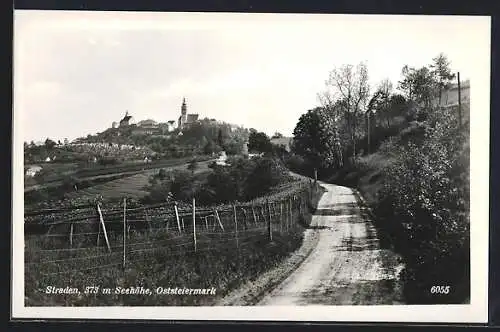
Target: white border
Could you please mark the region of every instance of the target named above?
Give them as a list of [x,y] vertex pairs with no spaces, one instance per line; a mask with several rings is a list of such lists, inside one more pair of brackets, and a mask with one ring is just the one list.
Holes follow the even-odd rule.
[[[16,79],[14,75],[13,148],[13,213],[12,243],[13,247],[12,268],[12,308],[11,315],[13,319],[45,319],[58,318],[87,319],[215,320],[302,321],[371,322],[481,323],[487,323],[488,294],[489,192],[489,133],[490,95],[490,28],[486,36],[477,36],[485,47],[481,49],[472,49],[464,44],[464,52],[473,52],[471,58],[476,60],[474,70],[471,74],[471,179],[471,305],[375,306],[328,306],[242,307],[24,307],[24,241],[23,212],[24,208],[23,185],[23,139],[21,122],[21,115],[15,111],[21,101],[17,98]],[[21,56],[16,51],[16,40],[14,37],[14,69],[16,64],[15,58]],[[184,15],[191,17],[200,17],[200,13]],[[484,17],[490,27],[492,20],[488,17]]]

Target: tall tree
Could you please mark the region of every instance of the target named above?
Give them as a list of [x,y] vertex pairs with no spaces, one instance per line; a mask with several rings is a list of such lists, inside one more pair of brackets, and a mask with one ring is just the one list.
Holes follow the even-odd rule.
[[224,145],[224,142],[222,130],[223,129],[219,128],[218,133],[217,140],[217,144],[221,147],[225,146]]
[[327,111],[319,107],[309,111],[301,116],[293,132],[294,138],[293,137],[292,151],[305,159],[314,167],[315,174],[319,168],[325,168],[340,164],[341,156],[336,148],[335,124],[334,121]]
[[[327,91],[323,94],[322,99],[323,104],[330,114],[334,112],[333,116],[335,121],[339,121],[338,110],[342,110],[341,113],[346,121],[347,126],[353,150],[354,159],[356,155],[356,143],[358,128],[358,123],[360,119],[360,115],[364,112],[369,96],[368,72],[366,64],[360,63],[355,67],[352,65],[344,65],[331,71],[326,82]],[[339,105],[339,99],[341,102]]]
[[436,86],[433,74],[428,67],[424,67],[417,69],[405,65],[402,70],[402,75],[403,77],[398,86],[401,91],[405,93],[407,99],[411,100],[425,107],[429,107],[433,98],[435,97]]
[[45,148],[47,148],[47,150],[50,150],[54,148],[57,144],[56,142],[48,138],[45,141]]
[[263,153],[270,152],[272,148],[272,146],[269,138],[265,133],[261,132],[251,132],[249,136],[248,146],[248,150],[251,151],[255,151]]
[[390,127],[390,122],[392,115],[390,111],[390,98],[393,92],[393,86],[389,79],[383,79],[378,85],[368,104],[367,108],[367,112],[377,112],[379,119],[384,119],[388,127]]
[[437,86],[438,87],[439,105],[441,104],[442,91],[449,86],[450,82],[455,78],[455,74],[451,72],[450,62],[444,53],[441,53],[433,59],[433,63],[430,66],[432,75],[434,75]]

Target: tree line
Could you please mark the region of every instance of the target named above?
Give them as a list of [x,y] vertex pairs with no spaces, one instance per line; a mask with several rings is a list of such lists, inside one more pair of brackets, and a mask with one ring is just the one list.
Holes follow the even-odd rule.
[[355,163],[358,156],[368,152],[376,141],[369,142],[369,138],[379,136],[386,138],[394,127],[400,125],[404,121],[421,120],[425,118],[427,110],[441,101],[442,92],[450,85],[455,76],[452,72],[448,58],[442,53],[433,58],[431,65],[418,68],[403,66],[400,79],[396,90],[389,79],[383,79],[372,89],[369,84],[368,68],[365,63],[360,63],[356,66],[348,64],[333,69],[325,82],[325,90],[319,93],[320,106],[313,108],[301,116],[294,130],[293,151],[305,159],[312,169],[317,170],[341,167]]

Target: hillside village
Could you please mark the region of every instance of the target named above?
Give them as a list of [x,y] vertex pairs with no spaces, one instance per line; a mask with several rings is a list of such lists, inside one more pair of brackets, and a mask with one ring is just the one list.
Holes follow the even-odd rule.
[[[198,113],[188,113],[188,106],[186,98],[182,98],[178,119],[160,122],[150,119],[135,121],[133,115],[127,111],[119,121],[114,121],[108,129],[96,134],[78,138],[71,142],[67,139],[62,142],[55,142],[49,139],[35,143],[25,144],[25,176],[33,177],[48,163],[54,163],[77,162],[88,168],[94,165],[106,165],[125,161],[139,163],[151,163],[154,159],[173,158],[201,155],[211,155],[219,160],[222,165],[227,155],[240,154],[253,156],[257,154],[248,152],[248,137],[251,130],[217,120],[213,118],[200,118]],[[291,137],[272,137],[270,142],[290,152]]]

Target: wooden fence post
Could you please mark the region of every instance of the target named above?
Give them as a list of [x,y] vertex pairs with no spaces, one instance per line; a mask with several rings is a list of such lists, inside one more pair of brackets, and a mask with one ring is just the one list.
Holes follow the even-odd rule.
[[244,207],[242,207],[242,209],[244,216],[243,224],[244,230],[247,230],[248,229],[247,224],[247,215],[246,211]]
[[269,217],[267,221],[267,225],[268,231],[269,240],[272,241],[272,236],[271,219],[271,210],[269,200],[267,200],[268,211],[269,213]]
[[126,264],[126,234],[127,230],[126,225],[126,198],[124,198],[124,206],[123,225],[123,268],[125,268]]
[[233,206],[234,219],[235,227],[235,231],[236,245],[239,250],[238,230],[237,215],[236,206],[234,203]]
[[252,213],[255,226],[257,226],[257,220],[254,206],[252,204]]
[[302,195],[299,195],[299,198],[298,211],[300,215],[302,212]]
[[100,245],[100,241],[101,225],[99,220],[98,225],[99,225],[98,227],[97,242],[97,247],[101,246]]
[[193,230],[194,248],[195,252],[197,251],[196,234],[196,226],[195,209],[195,198],[193,197],[192,205],[193,213],[192,211],[193,221]]
[[[291,220],[292,219],[288,218],[286,220],[285,228],[287,233],[289,230],[289,225],[291,224]],[[285,206],[287,211],[284,213],[287,214],[288,209],[288,207],[285,203]]]
[[280,216],[279,214],[280,228],[282,232],[283,218],[283,203],[284,202],[280,201]]
[[180,222],[178,210],[177,206],[177,202],[174,202],[174,208],[177,224],[179,232],[180,233],[182,233]]
[[266,207],[265,204],[267,203],[264,203],[263,207],[262,205],[260,210],[264,223],[265,223],[267,219],[265,215],[265,211]]
[[148,231],[151,233],[152,232],[151,225],[150,221],[149,216],[146,209],[144,209],[145,217],[146,222],[148,227]]
[[289,222],[290,226],[292,225],[293,221],[293,201],[291,195],[289,198],[289,205],[290,217]]
[[217,220],[222,230],[223,232],[224,230],[224,228],[220,218],[218,212],[216,208],[214,208],[214,213]]
[[70,228],[70,239],[69,237],[70,243],[70,248],[74,247],[73,246],[73,223],[71,223]]
[[99,214],[100,220],[103,230],[103,232],[105,239],[109,252],[111,252],[111,248],[109,242],[106,230],[105,225],[102,214],[100,207],[100,204],[97,205],[97,206]]

